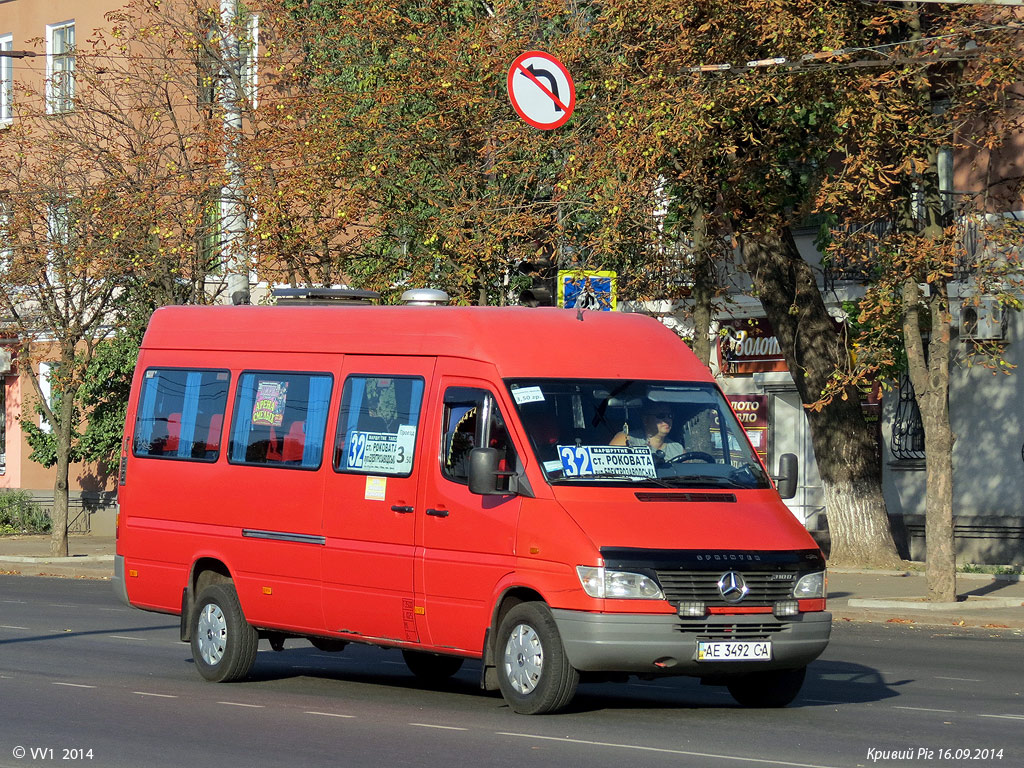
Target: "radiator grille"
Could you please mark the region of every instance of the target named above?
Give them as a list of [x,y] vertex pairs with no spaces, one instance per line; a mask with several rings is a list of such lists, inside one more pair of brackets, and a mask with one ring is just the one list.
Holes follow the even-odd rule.
[[[704,602],[706,606],[722,606],[733,605],[723,599],[718,587],[722,572],[717,571],[656,570],[656,573],[666,599],[675,604],[683,600]],[[742,576],[750,590],[740,604],[744,606],[761,606],[770,605],[781,600],[792,599],[792,590],[798,574],[791,572],[767,571],[741,571]]]
[[749,640],[766,639],[772,635],[790,629],[789,624],[782,622],[755,622],[739,624],[726,624],[699,622],[692,623],[686,622],[681,622],[675,627],[678,632],[689,634],[696,634],[698,640]]

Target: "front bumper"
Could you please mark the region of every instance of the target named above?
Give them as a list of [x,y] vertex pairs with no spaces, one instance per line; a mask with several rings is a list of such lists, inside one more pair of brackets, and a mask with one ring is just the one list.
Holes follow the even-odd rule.
[[[828,644],[831,628],[831,614],[827,612],[806,613],[780,620],[769,614],[729,615],[716,614],[698,620],[684,619],[668,614],[600,614],[557,609],[552,611],[569,661],[577,670],[591,672],[621,672],[637,674],[668,675],[718,676],[776,669],[792,669],[804,667],[820,655]],[[772,645],[772,660],[697,662],[697,643],[702,640],[770,640]]]

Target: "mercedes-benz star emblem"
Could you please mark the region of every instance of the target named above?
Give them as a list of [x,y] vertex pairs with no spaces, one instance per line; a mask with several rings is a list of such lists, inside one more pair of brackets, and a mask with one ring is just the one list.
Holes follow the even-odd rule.
[[749,588],[740,572],[730,571],[723,574],[717,583],[718,588],[721,595],[724,600],[729,603],[739,603],[749,592]]

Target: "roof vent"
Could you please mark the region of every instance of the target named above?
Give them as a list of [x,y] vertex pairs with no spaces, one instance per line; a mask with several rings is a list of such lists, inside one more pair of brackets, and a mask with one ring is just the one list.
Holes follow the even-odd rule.
[[331,305],[335,306],[344,305],[365,305],[377,302],[380,298],[380,294],[374,291],[346,288],[279,288],[272,291],[278,305]]
[[411,289],[404,292],[401,297],[401,303],[406,305],[415,306],[443,306],[448,304],[449,300],[449,295],[444,291],[436,289],[421,288],[419,289]]

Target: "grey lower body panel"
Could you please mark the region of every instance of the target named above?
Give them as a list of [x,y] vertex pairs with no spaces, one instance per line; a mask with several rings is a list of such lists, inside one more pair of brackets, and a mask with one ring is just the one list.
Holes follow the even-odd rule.
[[[673,615],[657,614],[599,614],[557,609],[552,611],[569,661],[577,670],[591,672],[618,672],[659,675],[721,676],[776,669],[802,668],[819,656],[828,644],[831,628],[831,614],[827,612],[806,613],[780,620],[769,614],[729,615],[712,615],[700,620],[684,620]],[[770,640],[772,654],[770,660],[697,662],[697,643],[709,641]]]
[[114,562],[114,571],[112,579],[112,586],[117,597],[126,605],[131,607],[127,593],[127,587],[125,578],[124,557],[120,555],[115,555]]

